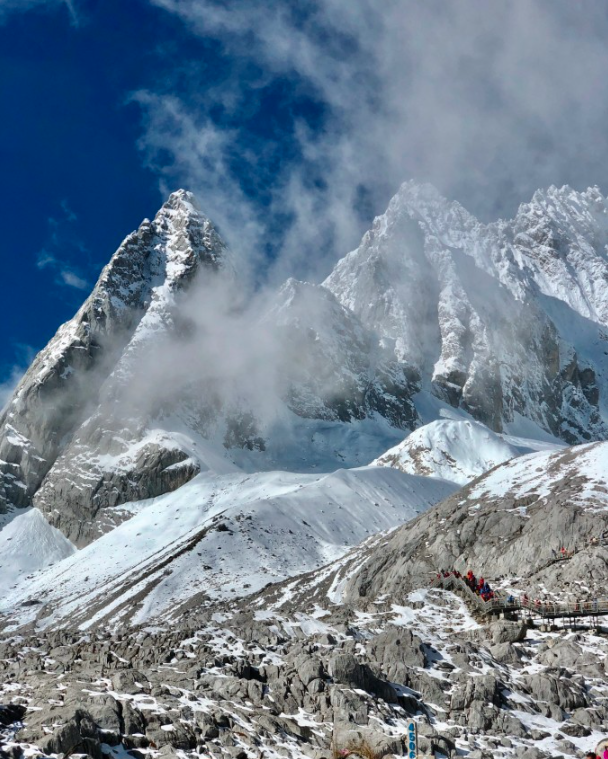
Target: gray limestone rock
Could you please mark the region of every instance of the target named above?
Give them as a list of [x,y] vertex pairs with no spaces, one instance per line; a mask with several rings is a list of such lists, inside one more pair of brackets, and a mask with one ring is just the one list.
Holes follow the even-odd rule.
[[562,677],[558,673],[554,674],[546,671],[523,676],[521,680],[522,685],[536,700],[556,704],[563,709],[568,711],[587,706],[587,698],[583,688],[571,679]]
[[71,719],[54,731],[52,735],[40,741],[40,748],[47,753],[60,753],[68,755],[75,753],[82,753],[87,754],[93,759],[102,759],[102,753],[99,732],[90,714],[82,710],[77,710]]
[[[588,469],[587,456],[601,455],[606,443],[596,443],[589,447],[568,448],[541,455],[536,472],[526,474],[525,495],[521,494],[521,459],[515,459],[484,475],[392,534],[389,539],[370,543],[363,549],[353,551],[353,571],[345,587],[344,600],[365,606],[379,597],[389,597],[400,603],[409,591],[428,586],[438,571],[455,569],[465,572],[470,568],[492,582],[498,577],[520,577],[520,587],[530,595],[553,592],[562,600],[579,601],[581,596],[575,594],[576,582],[582,583],[584,598],[602,598],[608,579],[608,554],[605,547],[591,545],[590,540],[608,531],[608,515],[603,508],[603,480],[600,470]],[[490,632],[493,642],[521,637],[524,631],[521,626],[498,622]],[[578,546],[580,550],[568,561],[558,561],[557,550],[565,541],[565,535],[569,546]],[[542,494],[537,493],[531,482],[542,484]],[[597,497],[590,493],[590,481],[597,490]],[[500,478],[500,488],[493,483]]]
[[123,728],[122,732],[126,735],[144,734],[146,725],[143,713],[128,701],[124,701],[122,704],[122,710]]
[[398,702],[398,697],[393,687],[385,681],[381,680],[374,675],[367,664],[360,664],[352,654],[337,654],[330,660],[329,667],[330,673],[335,682],[355,688],[360,688],[369,692],[374,693],[389,703]]
[[150,686],[149,681],[145,674],[131,669],[117,671],[112,677],[112,684],[115,692],[132,695],[150,691]]
[[504,620],[498,620],[489,625],[488,631],[491,637],[493,644],[499,644],[519,642],[525,640],[527,632],[527,626],[521,621],[515,622],[511,622]]

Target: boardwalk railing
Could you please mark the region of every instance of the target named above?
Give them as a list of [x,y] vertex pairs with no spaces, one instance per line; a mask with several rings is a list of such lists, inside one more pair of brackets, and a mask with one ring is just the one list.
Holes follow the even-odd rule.
[[560,549],[561,550],[552,549],[553,555],[553,562],[571,559],[574,556],[578,553],[589,548],[604,547],[608,547],[608,531],[599,536],[587,539],[580,543],[574,545],[574,547],[568,550],[564,548]]
[[481,612],[489,615],[527,610],[531,613],[548,619],[596,616],[608,615],[608,599],[566,603],[556,603],[548,601],[533,600],[525,595],[517,597],[507,594],[502,591],[494,591],[493,598],[485,600],[466,583],[464,578],[450,574],[437,576],[431,583],[431,587],[440,587],[447,590],[458,590]]

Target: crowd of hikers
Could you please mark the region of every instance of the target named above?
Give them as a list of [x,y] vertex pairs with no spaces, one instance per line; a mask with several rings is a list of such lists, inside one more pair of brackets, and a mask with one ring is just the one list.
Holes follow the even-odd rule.
[[[445,579],[452,577],[466,584],[471,591],[480,597],[485,603],[499,597],[505,608],[522,608],[535,609],[540,613],[550,614],[556,612],[559,606],[556,602],[537,599],[532,600],[525,592],[517,598],[511,594],[500,597],[483,577],[477,578],[471,569],[465,575],[457,570],[444,570],[436,574],[438,580]],[[598,599],[586,601],[577,601],[570,604],[571,609],[574,614],[583,614],[596,615],[600,609]],[[608,759],[608,755],[603,758]]]
[[442,578],[454,577],[461,580],[475,593],[481,597],[483,601],[489,601],[493,599],[495,595],[493,590],[488,583],[483,577],[477,578],[470,569],[464,576],[458,570],[448,571],[447,570],[438,575],[438,578],[444,577]]
[[[599,754],[594,751],[590,751],[585,754],[585,759],[608,759],[608,747],[600,745],[600,750]],[[603,752],[602,750],[603,747]]]

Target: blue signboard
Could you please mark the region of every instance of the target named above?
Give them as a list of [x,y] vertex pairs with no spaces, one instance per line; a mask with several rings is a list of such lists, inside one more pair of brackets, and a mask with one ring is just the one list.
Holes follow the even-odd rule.
[[412,721],[408,724],[406,736],[405,736],[407,745],[408,755],[409,759],[417,759],[417,736],[416,723]]

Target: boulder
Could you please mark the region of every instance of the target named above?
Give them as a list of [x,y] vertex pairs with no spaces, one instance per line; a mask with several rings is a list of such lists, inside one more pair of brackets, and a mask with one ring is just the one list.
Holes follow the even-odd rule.
[[526,638],[527,628],[526,624],[522,621],[515,622],[504,620],[497,620],[488,626],[488,631],[493,644],[511,643],[520,642]]
[[112,677],[112,683],[114,691],[122,694],[135,695],[144,692],[149,692],[150,686],[148,679],[143,673],[135,670],[128,669],[126,670],[120,670],[114,673]]
[[390,703],[398,703],[398,696],[394,688],[387,682],[375,676],[368,665],[359,663],[353,654],[337,654],[330,661],[330,673],[335,682],[354,688],[358,688],[374,694]]
[[82,753],[87,754],[93,759],[102,759],[102,754],[99,731],[91,715],[86,711],[78,709],[70,719],[54,731],[52,735],[40,741],[39,745],[43,752],[51,754],[63,754]]
[[26,707],[22,705],[12,704],[5,705],[0,705],[0,726],[8,726],[14,723],[22,720],[26,712]]

